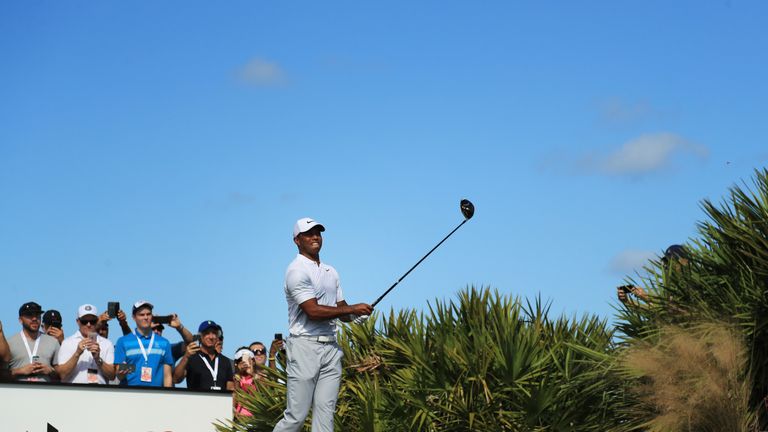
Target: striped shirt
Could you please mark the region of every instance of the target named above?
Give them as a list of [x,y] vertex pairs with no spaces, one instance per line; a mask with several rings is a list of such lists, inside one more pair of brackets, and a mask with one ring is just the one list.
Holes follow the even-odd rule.
[[[135,329],[134,333],[120,337],[115,344],[114,361],[116,365],[122,363],[134,364],[136,367],[135,371],[127,375],[121,384],[131,386],[149,386],[162,387],[164,370],[163,365],[167,364],[172,367],[174,363],[171,352],[171,345],[169,341],[161,336],[152,333],[148,336],[144,336]],[[151,367],[151,382],[143,382],[141,379],[142,368]],[[154,334],[154,339],[151,350],[147,351],[153,334]],[[147,353],[147,360],[145,360],[139,342]]]

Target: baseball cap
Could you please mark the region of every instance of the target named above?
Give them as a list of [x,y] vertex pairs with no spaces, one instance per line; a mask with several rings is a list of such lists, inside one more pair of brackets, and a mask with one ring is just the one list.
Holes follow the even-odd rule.
[[26,314],[40,314],[43,312],[41,306],[34,302],[27,302],[22,305],[19,310],[19,316]]
[[295,223],[293,231],[293,238],[295,238],[300,234],[308,231],[316,226],[320,226],[320,231],[326,231],[323,225],[317,221],[311,218],[301,218]]
[[48,325],[52,324],[53,323],[61,323],[62,321],[61,315],[59,311],[55,310],[49,310],[44,313],[42,320],[43,324]]
[[78,309],[78,319],[84,317],[82,316],[91,315],[99,317],[98,316],[98,312],[95,306],[94,306],[90,304],[83,304],[85,305],[81,305]]
[[239,360],[243,358],[244,357],[254,358],[255,356],[253,352],[249,349],[245,348],[241,348],[236,352],[234,356],[234,360]]
[[666,262],[672,259],[679,259],[684,258],[684,259],[688,258],[688,253],[684,246],[676,244],[669,246],[666,250],[662,259],[663,262]]
[[134,303],[132,311],[134,314],[140,309],[143,307],[147,307],[151,310],[155,307],[149,302],[145,300],[141,300]]
[[213,321],[209,320],[205,321],[204,321],[199,325],[198,332],[202,333],[206,331],[211,328],[214,328],[221,331],[221,327]]

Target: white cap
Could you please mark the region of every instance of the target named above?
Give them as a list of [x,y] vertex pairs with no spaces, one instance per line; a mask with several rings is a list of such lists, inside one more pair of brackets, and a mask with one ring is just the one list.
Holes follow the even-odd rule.
[[311,218],[303,218],[298,220],[294,226],[293,233],[293,238],[295,238],[301,233],[307,232],[311,229],[316,226],[320,226],[320,231],[326,231],[323,225],[317,221]]
[[244,357],[248,357],[253,358],[255,357],[253,352],[251,350],[247,349],[241,349],[236,352],[234,356],[234,360],[239,360]]
[[149,301],[145,300],[141,300],[134,303],[132,311],[134,314],[139,309],[145,306],[149,307],[149,309],[153,309],[154,308],[152,304]]
[[94,306],[90,304],[83,304],[85,305],[81,305],[78,309],[78,319],[84,317],[82,316],[91,315],[98,317],[98,312],[95,306]]

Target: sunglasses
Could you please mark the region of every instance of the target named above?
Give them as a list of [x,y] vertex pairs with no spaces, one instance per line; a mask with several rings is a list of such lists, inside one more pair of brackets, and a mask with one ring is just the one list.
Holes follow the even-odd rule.
[[265,355],[266,353],[266,349],[257,349],[252,352],[256,355]]
[[99,321],[96,319],[79,319],[80,323],[84,325],[94,325]]

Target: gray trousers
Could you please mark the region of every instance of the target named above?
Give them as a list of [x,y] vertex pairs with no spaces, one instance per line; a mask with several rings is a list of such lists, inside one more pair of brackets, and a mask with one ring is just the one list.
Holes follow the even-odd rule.
[[285,344],[288,358],[287,369],[287,406],[283,417],[272,431],[277,432],[300,431],[309,412],[312,407],[312,432],[332,432],[334,428],[334,415],[340,384],[342,372],[341,362],[343,355],[342,351],[336,343],[323,343],[295,337],[289,337]]

